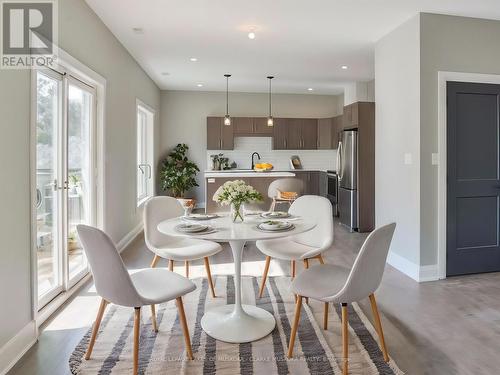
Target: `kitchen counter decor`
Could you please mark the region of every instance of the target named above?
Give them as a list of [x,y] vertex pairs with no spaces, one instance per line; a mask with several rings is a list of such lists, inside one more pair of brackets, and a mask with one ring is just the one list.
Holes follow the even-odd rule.
[[243,204],[255,201],[260,201],[264,198],[255,188],[241,180],[235,180],[226,182],[218,188],[213,197],[213,200],[223,205],[231,205],[231,218],[234,223],[240,223],[244,221],[243,210]]

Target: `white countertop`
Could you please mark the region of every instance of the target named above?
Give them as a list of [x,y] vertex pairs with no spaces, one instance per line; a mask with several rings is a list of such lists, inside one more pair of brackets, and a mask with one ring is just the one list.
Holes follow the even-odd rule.
[[249,170],[230,170],[226,171],[211,171],[205,172],[205,178],[224,178],[247,177],[253,177],[257,178],[262,177],[294,177],[295,173],[291,172],[281,171],[257,172]]

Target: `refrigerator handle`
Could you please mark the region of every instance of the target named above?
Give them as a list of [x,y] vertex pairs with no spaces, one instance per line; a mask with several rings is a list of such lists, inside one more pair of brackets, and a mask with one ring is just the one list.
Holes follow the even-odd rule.
[[338,180],[341,181],[343,173],[342,170],[343,169],[341,164],[342,162],[341,151],[342,153],[342,143],[343,142],[339,141],[337,152],[337,170]]

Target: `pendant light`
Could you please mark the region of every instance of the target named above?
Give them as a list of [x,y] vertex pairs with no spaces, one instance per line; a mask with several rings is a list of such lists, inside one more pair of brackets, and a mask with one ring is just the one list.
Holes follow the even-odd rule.
[[229,108],[228,101],[228,81],[230,76],[231,78],[231,74],[227,74],[223,75],[226,77],[226,114],[224,118],[224,125],[226,126],[230,126],[231,124],[231,120],[228,109]]
[[272,115],[272,105],[271,86],[271,80],[275,77],[273,76],[269,76],[267,77],[269,80],[269,115],[267,119],[267,126],[269,127],[273,127],[274,123]]

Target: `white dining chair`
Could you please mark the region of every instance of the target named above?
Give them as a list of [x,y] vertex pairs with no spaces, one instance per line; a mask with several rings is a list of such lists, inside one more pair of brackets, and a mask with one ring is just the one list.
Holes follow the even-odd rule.
[[288,199],[284,198],[279,194],[282,192],[296,192],[298,197],[303,193],[304,187],[304,182],[297,178],[281,178],[283,179],[278,179],[271,182],[268,188],[268,197],[272,199],[272,202],[270,207],[270,211],[273,212],[278,204],[283,203],[290,205],[296,200],[296,198]]
[[328,199],[320,196],[307,195],[297,198],[293,203],[289,210],[290,214],[315,223],[317,224],[313,229],[304,233],[294,236],[276,239],[256,241],[256,247],[267,256],[259,293],[260,298],[264,290],[271,259],[273,258],[290,261],[291,265],[291,275],[294,279],[296,270],[296,261],[303,261],[305,269],[309,267],[309,260],[316,258],[321,264],[325,264],[321,254],[332,245],[334,236],[332,204]]
[[[303,297],[309,297],[324,302],[326,307],[331,303],[341,303],[342,319],[343,365],[343,374],[348,374],[348,304],[369,297],[374,318],[375,327],[379,336],[381,348],[385,362],[389,362],[389,358],[386,346],[379,314],[374,293],[378,288],[381,282],[389,249],[392,239],[396,224],[392,223],[374,230],[366,239],[350,271],[342,267],[331,265],[314,266],[304,271],[297,276],[292,283],[291,289],[297,296],[295,314],[289,343],[288,358],[292,358],[294,343],[299,322]],[[328,310],[325,308],[324,323],[324,329],[327,329]]]
[[144,269],[131,274],[127,271],[119,254],[111,239],[102,231],[94,227],[83,225],[78,225],[77,230],[92,272],[97,293],[101,297],[101,301],[96,320],[93,326],[91,337],[85,356],[86,361],[90,359],[94,345],[105,309],[108,303],[135,308],[134,325],[133,373],[138,374],[138,363],[141,306],[150,305],[152,314],[151,318],[154,331],[158,332],[154,305],[172,300],[176,300],[180,320],[185,341],[187,357],[193,359],[189,333],[182,300],[182,296],[196,289],[194,283],[182,276],[165,269]]
[[158,224],[165,220],[182,216],[184,212],[182,205],[174,197],[158,196],[150,199],[145,203],[144,212],[144,225],[145,241],[148,248],[155,254],[150,267],[155,268],[158,262],[162,258],[169,260],[169,269],[173,271],[175,261],[183,261],[185,265],[185,276],[189,278],[189,262],[195,260],[203,258],[210,288],[213,297],[215,297],[215,292],[210,269],[209,257],[221,251],[222,247],[218,243],[204,240],[169,236],[162,233],[157,229]]

